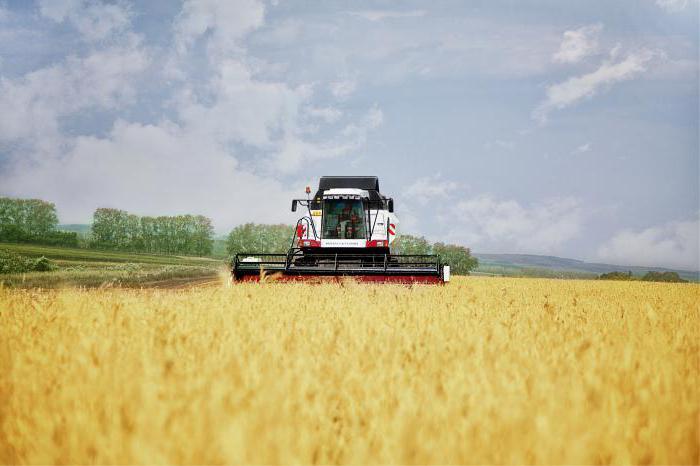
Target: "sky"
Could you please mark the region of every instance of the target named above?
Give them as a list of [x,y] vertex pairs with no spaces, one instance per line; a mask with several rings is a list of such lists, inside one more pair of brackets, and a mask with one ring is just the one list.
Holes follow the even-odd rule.
[[477,252],[547,254],[599,262],[698,270],[700,258],[698,0],[467,1],[199,1],[0,0],[0,196],[41,198],[55,203],[62,223],[88,223],[96,207],[116,207],[140,215],[206,214],[222,235],[241,223],[294,223],[289,202],[324,175],[378,175],[383,194],[394,198],[401,232],[466,246]]

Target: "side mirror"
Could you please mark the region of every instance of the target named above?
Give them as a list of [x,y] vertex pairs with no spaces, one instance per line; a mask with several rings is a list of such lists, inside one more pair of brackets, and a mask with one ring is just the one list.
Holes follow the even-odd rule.
[[391,213],[395,212],[394,211],[394,206],[393,199],[389,199],[388,202],[388,211]]
[[292,212],[296,212],[297,208],[297,200],[293,200],[292,203],[291,210]]

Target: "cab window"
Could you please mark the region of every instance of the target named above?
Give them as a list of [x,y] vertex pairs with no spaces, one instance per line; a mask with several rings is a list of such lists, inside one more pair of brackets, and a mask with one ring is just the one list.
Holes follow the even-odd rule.
[[362,200],[333,199],[328,199],[323,201],[323,238],[330,239],[365,239],[365,234],[364,210]]

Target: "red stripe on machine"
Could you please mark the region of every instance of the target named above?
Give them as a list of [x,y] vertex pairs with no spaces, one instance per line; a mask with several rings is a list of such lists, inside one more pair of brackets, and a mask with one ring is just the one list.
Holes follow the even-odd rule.
[[386,241],[380,240],[369,240],[371,241],[367,241],[366,247],[388,247],[388,243]]
[[389,224],[388,233],[391,235],[395,235],[395,224],[391,223]]
[[298,241],[298,246],[301,247],[321,247],[321,242],[316,240],[311,240],[301,239],[301,237]]
[[[368,275],[346,276],[319,276],[297,275],[286,275],[278,273],[265,278],[265,283],[277,283],[300,282],[314,284],[333,282],[341,283],[345,281],[354,281],[362,283],[392,283],[410,285],[431,284],[444,285],[442,278],[438,276],[408,275],[404,276],[398,275]],[[261,280],[259,275],[246,275],[233,282],[260,282]]]

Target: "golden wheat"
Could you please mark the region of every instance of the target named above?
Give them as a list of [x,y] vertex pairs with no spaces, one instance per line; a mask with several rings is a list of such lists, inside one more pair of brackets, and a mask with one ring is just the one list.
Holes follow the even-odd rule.
[[699,285],[459,277],[446,287],[277,284],[172,291],[126,290],[0,291],[0,462],[12,463],[695,463],[699,454]]

